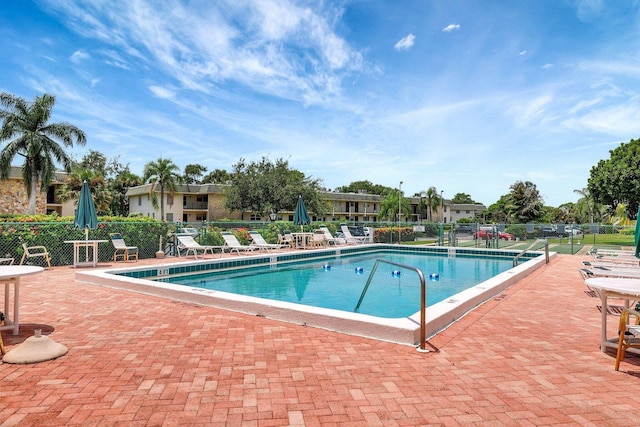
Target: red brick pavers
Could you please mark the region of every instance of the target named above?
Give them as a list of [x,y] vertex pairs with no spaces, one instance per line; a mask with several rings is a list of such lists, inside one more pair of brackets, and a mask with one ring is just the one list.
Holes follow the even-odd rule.
[[[74,269],[62,267],[22,279],[21,336],[2,335],[9,351],[38,329],[69,348],[68,354],[56,360],[30,365],[0,364],[0,426],[22,425],[143,426],[177,425],[310,426],[480,425],[633,426],[640,424],[640,358],[628,357],[622,363],[620,372],[614,372],[614,357],[599,350],[600,315],[596,299],[588,296],[578,271],[582,257],[558,256],[548,265],[495,297],[429,341],[440,351],[421,355],[413,348],[248,315],[74,282]],[[610,329],[614,330],[617,319],[611,315]]]

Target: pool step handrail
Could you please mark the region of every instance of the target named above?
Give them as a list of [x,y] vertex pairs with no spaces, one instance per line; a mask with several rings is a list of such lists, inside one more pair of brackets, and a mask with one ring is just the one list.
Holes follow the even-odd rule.
[[536,239],[531,245],[522,251],[514,257],[513,262],[513,267],[517,266],[519,258],[523,256],[526,252],[530,250],[540,242],[544,242],[545,256],[546,264],[550,263],[549,262],[549,247],[548,240],[546,239]]
[[425,346],[426,340],[426,283],[424,275],[419,268],[386,260],[385,259],[377,258],[370,273],[354,311],[357,312],[362,302],[380,262],[396,266],[397,267],[415,271],[418,275],[420,282],[421,291],[420,314],[420,343],[417,350],[421,352],[428,352]]

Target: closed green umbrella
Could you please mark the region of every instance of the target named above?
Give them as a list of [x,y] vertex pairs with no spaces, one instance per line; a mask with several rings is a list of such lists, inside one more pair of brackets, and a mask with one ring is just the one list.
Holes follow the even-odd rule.
[[302,225],[309,225],[311,222],[310,218],[303,200],[301,196],[299,197],[294,214],[294,225],[300,225],[302,230]]
[[640,205],[639,205],[637,218],[636,221],[636,225],[634,238],[635,244],[635,256],[640,259]]
[[86,179],[83,183],[80,194],[74,220],[74,228],[85,230],[85,237],[88,241],[88,233],[89,229],[96,229],[98,224],[96,208]]

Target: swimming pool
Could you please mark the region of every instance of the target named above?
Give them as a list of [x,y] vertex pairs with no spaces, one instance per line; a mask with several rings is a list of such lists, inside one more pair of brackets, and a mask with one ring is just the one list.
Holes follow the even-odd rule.
[[[427,305],[432,305],[456,294],[511,268],[513,263],[510,259],[493,257],[474,257],[466,256],[450,257],[446,254],[432,254],[384,252],[373,254],[351,255],[272,266],[263,266],[233,271],[210,272],[179,277],[156,279],[163,282],[254,297],[288,302],[344,311],[354,311],[376,260],[381,259],[418,268],[429,278],[427,297]],[[415,272],[386,264],[379,267],[371,281],[367,291],[357,312],[385,318],[407,317],[420,310],[420,280]]]
[[[160,264],[98,270],[80,270],[75,273],[76,281],[95,285],[119,288],[181,301],[211,306],[344,333],[404,344],[414,345],[420,341],[420,324],[419,313],[393,318],[389,318],[348,311],[243,295],[224,291],[186,286],[157,281],[157,279],[176,278],[208,272],[228,272],[235,273],[261,267],[271,268],[306,261],[321,263],[333,258],[344,259],[357,255],[376,256],[383,253],[408,253],[420,255],[438,255],[448,263],[455,258],[473,257],[484,258],[501,258],[510,261],[520,252],[510,250],[449,248],[445,247],[418,247],[378,244],[363,245],[247,256],[236,256],[219,259],[205,259],[183,262],[160,261]],[[533,251],[522,257],[529,260],[429,306],[426,312],[426,336],[432,336],[476,307],[545,264],[545,253]],[[402,272],[401,283],[416,276],[414,272]],[[432,282],[427,280],[427,296],[431,293]],[[427,270],[423,272],[428,277],[433,271]],[[354,270],[352,278],[359,277]]]

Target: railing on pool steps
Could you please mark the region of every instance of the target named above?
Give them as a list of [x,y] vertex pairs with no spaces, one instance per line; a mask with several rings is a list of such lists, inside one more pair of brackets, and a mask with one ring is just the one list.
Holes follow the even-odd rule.
[[425,346],[426,340],[426,284],[424,275],[420,269],[415,267],[402,264],[378,258],[375,262],[356,306],[353,312],[357,312],[362,302],[378,266],[380,262],[415,271],[418,275],[420,282],[421,289],[420,316],[420,343],[417,350],[421,352],[428,352]]
[[549,245],[547,239],[536,239],[531,245],[522,251],[514,257],[513,261],[513,265],[514,267],[518,265],[518,261],[520,257],[522,257],[525,253],[531,249],[540,242],[544,242],[546,264],[550,263],[549,262]]

